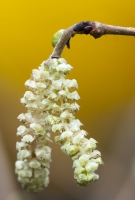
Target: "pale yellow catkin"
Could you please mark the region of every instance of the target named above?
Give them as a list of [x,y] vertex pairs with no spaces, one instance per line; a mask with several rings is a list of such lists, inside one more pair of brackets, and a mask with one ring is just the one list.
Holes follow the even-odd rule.
[[48,64],[42,63],[39,68],[32,71],[32,75],[30,79],[26,81],[25,86],[30,90],[25,92],[24,96],[21,100],[21,103],[28,109],[27,113],[18,115],[18,119],[23,123],[17,128],[17,135],[21,137],[21,141],[16,143],[16,147],[18,151],[15,171],[18,176],[18,181],[23,185],[21,186],[29,191],[38,192],[40,191],[49,184],[49,171],[51,159],[51,148],[48,146],[50,141],[50,134],[52,131],[58,134],[55,138],[56,143],[61,144],[61,150],[72,158],[74,170],[74,177],[79,184],[86,186],[93,180],[97,180],[99,177],[95,172],[98,168],[99,164],[102,164],[101,153],[97,150],[95,150],[97,141],[92,138],[88,139],[86,138],[87,132],[81,129],[82,124],[79,120],[75,118],[74,114],[79,110],[79,106],[76,102],[80,97],[75,89],[78,85],[75,79],[72,80],[66,79],[66,75],[70,73],[72,66],[68,64],[65,59],[61,58],[57,59],[55,58],[49,60]]

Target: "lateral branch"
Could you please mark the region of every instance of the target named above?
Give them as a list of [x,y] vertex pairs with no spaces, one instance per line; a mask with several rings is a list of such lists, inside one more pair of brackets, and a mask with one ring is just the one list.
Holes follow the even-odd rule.
[[70,41],[71,37],[73,37],[77,34],[89,34],[95,38],[95,39],[99,38],[104,35],[111,34],[116,35],[120,35],[135,36],[135,28],[130,27],[126,27],[116,26],[105,24],[95,21],[96,22],[86,21],[82,21],[82,22],[75,24],[72,26],[66,29],[62,35],[60,39],[56,45],[53,51],[48,60],[51,58],[58,58],[60,57],[63,50],[66,44],[69,49],[70,47]]

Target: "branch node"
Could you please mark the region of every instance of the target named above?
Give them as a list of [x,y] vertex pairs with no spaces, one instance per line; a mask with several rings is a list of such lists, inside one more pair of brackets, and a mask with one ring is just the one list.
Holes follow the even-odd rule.
[[135,28],[122,27],[118,26],[114,26],[106,24],[103,24],[99,22],[83,21],[81,22],[76,24],[72,26],[65,30],[64,31],[60,39],[56,45],[50,57],[48,58],[58,58],[60,57],[63,50],[66,44],[69,49],[70,49],[70,41],[71,37],[72,37],[77,34],[89,34],[95,38],[96,39],[101,37],[101,36],[106,34],[121,35],[135,36]]

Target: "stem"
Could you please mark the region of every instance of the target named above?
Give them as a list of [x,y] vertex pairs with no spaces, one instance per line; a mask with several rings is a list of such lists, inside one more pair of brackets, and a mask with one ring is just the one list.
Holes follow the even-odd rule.
[[59,58],[66,44],[70,39],[73,35],[74,34],[74,30],[73,30],[75,26],[74,24],[73,26],[72,26],[65,30],[59,41],[56,45],[52,53],[49,58],[49,59],[52,58]]
[[101,24],[103,23],[97,22],[84,21],[79,23],[78,23],[72,26],[65,30],[59,41],[55,47],[52,53],[47,61],[52,58],[58,58],[60,57],[63,50],[66,44],[67,45],[69,49],[69,42],[71,38],[72,37],[76,34],[88,34],[92,35],[95,39],[99,38],[104,35],[108,34],[121,35],[135,36],[135,28],[125,27],[116,26],[105,24]]

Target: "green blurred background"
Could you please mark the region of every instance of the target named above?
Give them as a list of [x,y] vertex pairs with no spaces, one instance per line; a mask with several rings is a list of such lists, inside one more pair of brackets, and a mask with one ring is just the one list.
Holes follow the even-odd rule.
[[1,155],[0,159],[2,164],[0,172],[0,200],[25,199],[42,199],[55,200],[60,199],[83,200],[106,200],[130,200],[135,199],[135,193],[133,187],[135,183],[134,176],[134,167],[133,162],[135,154],[135,144],[134,146],[135,135],[135,37],[125,36],[103,36],[99,39],[95,39],[88,35],[78,35],[71,39],[71,48],[69,51],[66,46],[62,55],[74,68],[68,78],[73,78],[77,80],[79,85],[78,91],[81,98],[78,103],[82,107],[76,117],[82,121],[85,130],[89,132],[89,137],[95,138],[98,142],[98,148],[101,152],[105,165],[100,167],[98,171],[100,175],[100,181],[93,183],[87,188],[83,188],[77,185],[73,180],[72,161],[62,153],[57,145],[51,143],[53,150],[52,154],[53,160],[51,166],[50,185],[40,194],[33,195],[22,190],[16,179],[16,175],[14,175],[14,164],[16,157],[15,143],[17,139],[16,136],[16,128],[20,125],[16,118],[18,115],[26,110],[20,103],[20,99],[26,90],[24,83],[30,76],[31,70],[37,68],[43,60],[47,60],[53,49],[51,43],[52,35],[58,30],[67,28],[75,23],[85,20],[96,21],[109,24],[122,26],[135,27],[135,0],[124,1],[120,0],[109,1],[105,0],[100,1],[86,0],[81,1],[73,0],[64,1],[60,0],[54,1],[18,0],[0,0],[0,101],[0,124],[1,134],[0,138],[1,142]]

